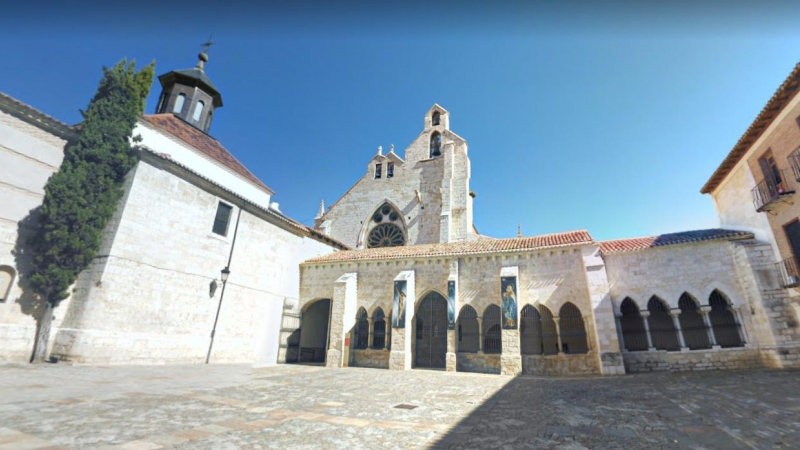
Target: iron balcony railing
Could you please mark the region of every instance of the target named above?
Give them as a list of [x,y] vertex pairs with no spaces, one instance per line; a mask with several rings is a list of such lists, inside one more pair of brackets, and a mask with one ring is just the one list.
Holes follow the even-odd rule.
[[795,193],[796,187],[796,183],[793,172],[788,169],[779,171],[780,177],[769,177],[760,182],[752,190],[753,201],[757,212],[767,211],[779,200],[784,197]]
[[782,287],[787,288],[796,287],[800,285],[800,274],[798,271],[798,266],[794,257],[775,263],[781,276],[781,283]]

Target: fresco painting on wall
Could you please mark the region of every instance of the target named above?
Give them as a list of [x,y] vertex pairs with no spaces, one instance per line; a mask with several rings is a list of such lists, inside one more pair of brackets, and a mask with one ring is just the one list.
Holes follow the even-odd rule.
[[447,314],[448,312],[448,329],[452,330],[455,329],[455,314],[456,306],[455,281],[451,280],[448,283]]
[[517,329],[517,281],[516,277],[501,277],[502,318],[502,329]]
[[394,281],[394,297],[392,315],[392,328],[405,328],[406,297],[406,292],[407,280]]

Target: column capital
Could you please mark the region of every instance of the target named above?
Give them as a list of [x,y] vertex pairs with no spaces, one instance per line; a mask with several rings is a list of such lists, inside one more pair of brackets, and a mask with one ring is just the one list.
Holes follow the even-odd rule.
[[707,305],[705,306],[701,306],[700,305],[699,310],[702,315],[706,315],[710,313],[712,308],[710,308],[712,307]]
[[645,319],[646,319],[650,316],[650,312],[648,311],[640,311],[640,316]]
[[670,309],[669,314],[672,318],[678,318],[679,315],[680,317],[681,311],[679,310],[671,310]]

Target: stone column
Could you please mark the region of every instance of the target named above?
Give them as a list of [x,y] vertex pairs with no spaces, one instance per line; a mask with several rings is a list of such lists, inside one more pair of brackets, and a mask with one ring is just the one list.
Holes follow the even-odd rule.
[[557,338],[557,341],[558,355],[562,355],[564,354],[563,350],[563,346],[560,333],[560,319],[558,316],[554,316],[553,319],[555,326]]
[[349,359],[349,333],[355,325],[355,320],[357,297],[357,273],[346,273],[334,282],[334,294],[331,300],[330,317],[329,344],[326,355],[326,366],[335,368],[346,367]]
[[744,345],[748,342],[746,333],[743,326],[740,313],[739,308],[734,307],[729,305],[728,309],[733,315],[741,341]]
[[709,314],[711,310],[711,306],[700,306],[700,312],[703,318],[704,323],[710,343],[713,348],[719,348],[715,338],[712,325],[711,326]]
[[[522,357],[520,349],[519,322],[520,313],[519,306],[525,299],[527,292],[523,292],[519,278],[519,271],[518,266],[511,266],[509,267],[502,267],[500,273],[501,281],[504,277],[505,279],[514,278],[516,290],[515,309],[515,321],[512,328],[506,329],[507,323],[503,322],[503,317],[501,312],[501,353],[500,362],[502,375],[517,375],[522,373]],[[500,291],[502,288],[502,282],[497,287]]]
[[478,316],[476,320],[477,321],[478,329],[478,353],[482,353],[483,351],[483,345],[482,332],[483,334],[482,325],[482,317]]
[[600,373],[604,375],[624,375],[625,371],[621,350],[623,346],[619,335],[620,331],[619,327],[615,324],[614,309],[611,299],[609,282],[604,261],[601,256],[597,245],[585,245],[575,255],[581,259],[591,310],[586,316],[593,322],[593,328],[587,328],[587,340],[593,342],[593,346],[597,349],[596,356]]
[[624,337],[622,331],[621,318],[623,317],[616,315],[615,316],[615,323],[617,330],[617,335],[619,344],[620,342],[620,347],[621,351],[626,352],[628,351],[624,344]]
[[391,337],[390,333],[391,331],[391,321],[389,317],[385,317],[384,320],[385,324],[384,333],[384,344],[383,348],[385,349],[389,349],[391,341],[390,339]]
[[679,344],[681,351],[687,351],[689,350],[685,343],[684,337],[682,331],[681,325],[679,320],[679,316],[681,312],[680,310],[670,310],[670,316],[672,317],[673,323],[677,333]]
[[447,329],[447,341],[446,364],[446,371],[451,372],[455,372],[457,364],[456,355],[456,349],[457,331]]
[[374,339],[373,333],[372,318],[368,317],[367,319],[368,331],[368,339],[367,348],[370,349],[373,347],[373,337]]
[[646,334],[648,345],[648,351],[654,351],[656,350],[653,345],[649,327],[648,319],[650,315],[650,311],[641,311],[640,314],[643,319],[644,326]]
[[[404,327],[392,329],[392,340],[389,361],[389,370],[410,370],[412,367],[412,352],[411,347],[412,333],[415,316],[415,274],[413,270],[406,270],[401,272],[395,277],[394,281],[406,280],[406,301],[405,322]],[[392,292],[394,292],[394,286],[392,286]]]

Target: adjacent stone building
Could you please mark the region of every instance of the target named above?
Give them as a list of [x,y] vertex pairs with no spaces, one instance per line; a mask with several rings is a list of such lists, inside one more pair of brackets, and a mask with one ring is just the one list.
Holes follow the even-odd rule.
[[[265,365],[277,363],[282,310],[298,301],[299,262],[343,248],[342,244],[283,215],[272,198],[273,192],[208,133],[215,109],[222,106],[222,97],[203,70],[208,57],[203,53],[196,68],[170,72],[160,77],[162,93],[154,115],[141,116],[133,133],[143,138],[138,147],[138,163],[127,176],[124,195],[106,232],[97,258],[79,277],[69,298],[56,308],[50,344],[52,357],[66,362],[103,364],[235,362]],[[0,222],[2,229],[0,261],[0,340],[0,361],[29,361],[39,315],[32,295],[25,290],[24,236],[17,234],[34,215],[42,200],[42,189],[49,175],[59,168],[68,141],[76,136],[74,129],[6,96],[0,97]]]

